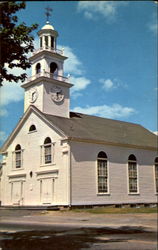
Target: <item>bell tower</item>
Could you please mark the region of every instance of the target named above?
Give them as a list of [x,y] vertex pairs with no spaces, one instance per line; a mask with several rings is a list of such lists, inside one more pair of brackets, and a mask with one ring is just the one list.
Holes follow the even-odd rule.
[[69,83],[69,79],[64,76],[64,61],[68,58],[64,55],[64,51],[57,49],[57,41],[58,33],[51,24],[47,21],[43,28],[38,32],[39,40],[39,47],[36,51],[35,49],[30,59],[32,70],[32,76],[26,80],[26,82],[21,86],[25,89],[24,108],[24,113],[30,105],[34,105],[41,111],[44,113],[54,115],[65,117],[69,117],[69,111],[70,99],[69,95],[70,89],[73,85]]

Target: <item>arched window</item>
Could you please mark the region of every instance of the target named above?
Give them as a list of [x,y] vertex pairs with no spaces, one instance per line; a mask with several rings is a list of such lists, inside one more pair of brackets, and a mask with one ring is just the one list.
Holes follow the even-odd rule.
[[50,73],[54,74],[55,72],[57,74],[58,67],[56,63],[54,62],[53,61],[50,65]]
[[22,157],[22,153],[21,146],[18,144],[15,148],[15,168],[21,168],[22,164],[22,159],[21,161]]
[[41,67],[40,63],[37,63],[36,68],[36,74],[39,74],[41,71]]
[[98,155],[97,160],[97,165],[98,181],[98,193],[107,193],[108,191],[108,177],[107,160],[107,156],[105,152],[101,151]]
[[128,159],[128,169],[129,185],[129,193],[137,193],[138,191],[138,183],[137,185],[138,180],[137,177],[138,179],[137,168],[137,161],[135,156],[134,155],[130,155]]
[[29,129],[29,133],[30,132],[36,131],[36,129],[35,125],[31,125]]
[[52,146],[51,139],[48,137],[47,137],[44,142],[44,163],[47,164],[52,162]]
[[158,193],[158,157],[156,157],[155,162],[155,181],[156,189],[156,193]]

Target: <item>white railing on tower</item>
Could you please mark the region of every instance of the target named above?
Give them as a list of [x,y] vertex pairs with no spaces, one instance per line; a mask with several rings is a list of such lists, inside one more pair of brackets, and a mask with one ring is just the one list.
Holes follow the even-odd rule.
[[40,52],[41,51],[45,50],[50,51],[57,54],[63,55],[64,53],[64,48],[61,50],[57,49],[47,46],[43,47],[42,47],[38,49],[35,49],[32,54],[34,55]]
[[40,77],[45,77],[53,79],[60,81],[69,82],[70,75],[69,77],[62,76],[54,73],[54,74],[49,72],[43,71],[44,72],[40,72],[35,75],[32,76],[27,78],[26,81],[27,82],[33,81],[34,80]]

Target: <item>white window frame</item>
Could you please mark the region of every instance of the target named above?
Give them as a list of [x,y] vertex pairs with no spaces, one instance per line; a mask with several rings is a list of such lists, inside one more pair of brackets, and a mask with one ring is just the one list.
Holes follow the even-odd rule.
[[[41,153],[40,151],[41,157],[41,161],[40,166],[43,166],[54,165],[54,147],[55,143],[51,143],[53,142],[46,144],[44,144],[40,146],[41,150],[40,149]],[[47,163],[45,161],[45,147],[47,146],[51,146],[51,162]]]
[[[97,165],[96,169],[97,177],[97,195],[109,195],[109,165],[108,158],[105,158],[97,157],[97,161],[96,165]],[[102,160],[106,162],[106,170],[107,176],[103,177],[105,176],[102,177],[106,178],[106,183],[107,191],[103,192],[99,192],[99,181],[98,166],[98,160]]]
[[[16,150],[12,152],[12,169],[15,170],[19,170],[24,169],[23,164],[23,155],[24,149],[20,149],[22,150]],[[16,153],[21,153],[20,157],[21,155],[20,159],[21,157],[20,161],[21,163],[20,167],[17,167],[16,162]]]
[[[135,195],[139,194],[139,180],[138,182],[139,178],[138,165],[137,160],[128,160],[127,168],[128,176],[128,194],[131,195]],[[137,176],[136,178],[136,182],[137,188],[136,192],[130,191],[130,183],[129,168],[129,163],[135,163]],[[133,178],[134,180],[134,177]]]

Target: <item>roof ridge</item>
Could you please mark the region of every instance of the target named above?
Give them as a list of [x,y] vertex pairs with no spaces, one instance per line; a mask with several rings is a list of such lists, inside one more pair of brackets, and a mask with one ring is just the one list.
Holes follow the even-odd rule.
[[106,120],[118,122],[123,123],[131,124],[136,126],[140,126],[144,128],[146,127],[144,127],[140,124],[131,122],[128,122],[120,120],[108,118],[95,115],[91,115],[77,112],[71,111],[70,112],[70,113],[74,113],[80,115],[92,117],[102,119],[106,119]]

